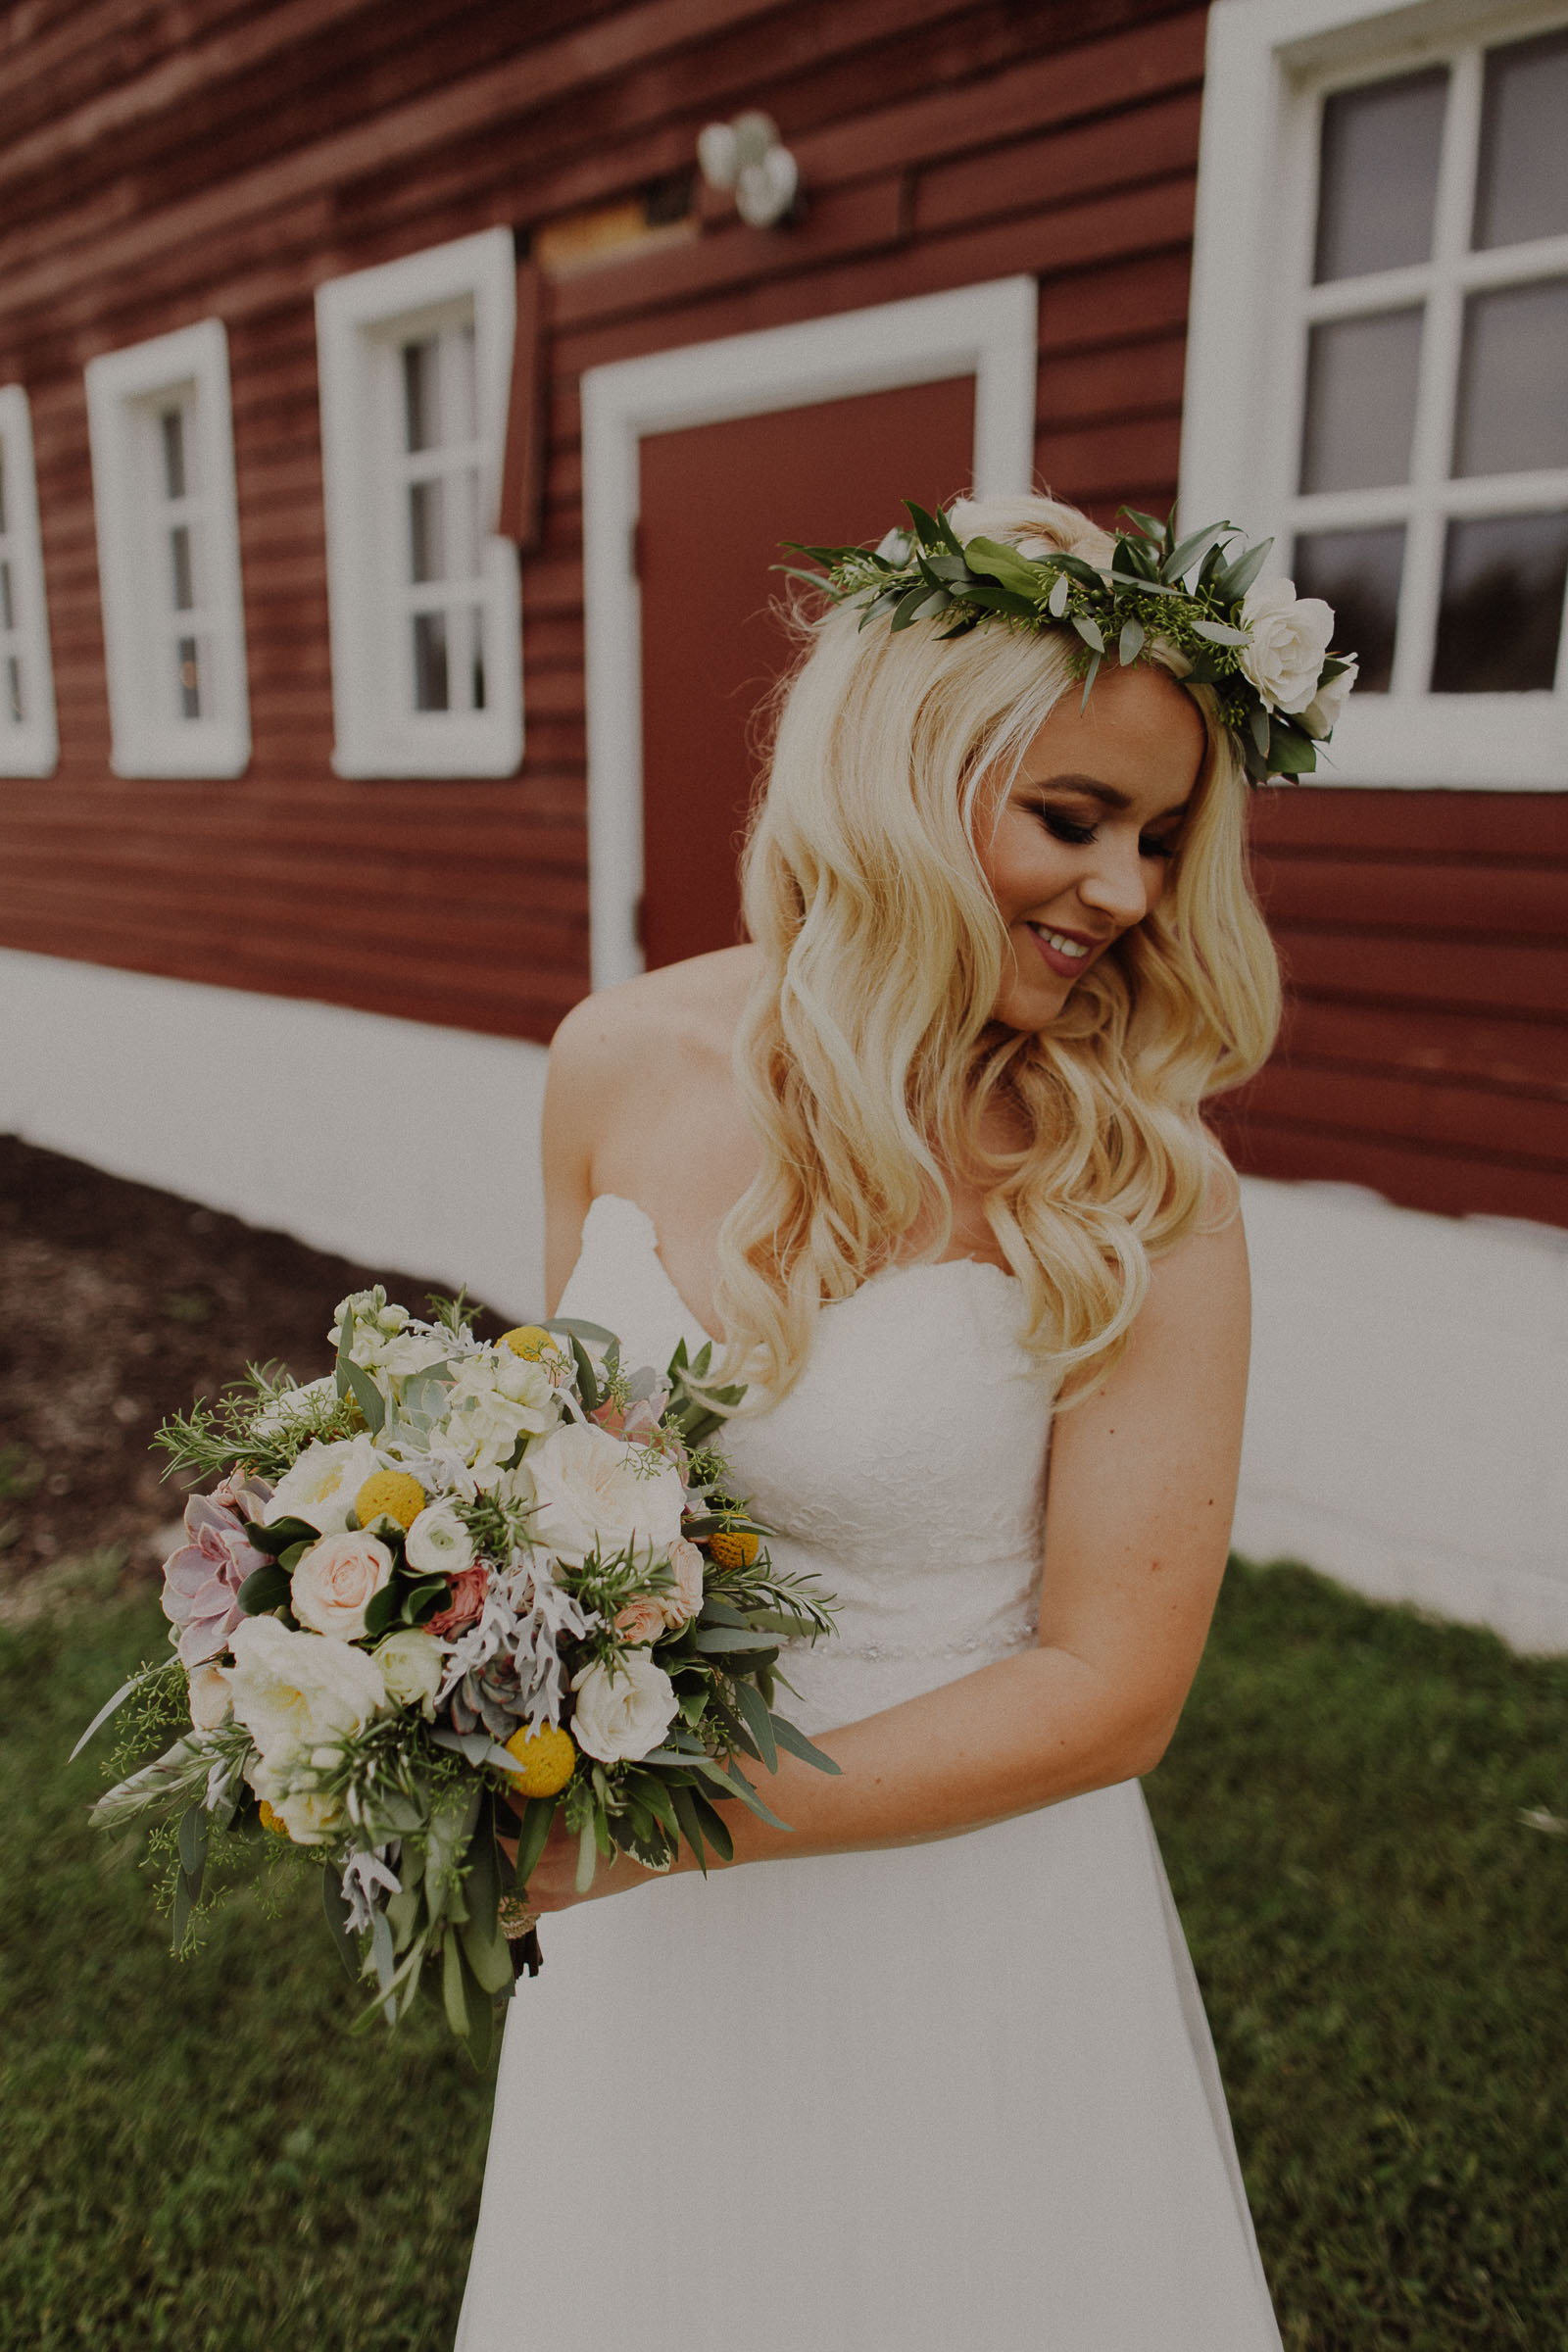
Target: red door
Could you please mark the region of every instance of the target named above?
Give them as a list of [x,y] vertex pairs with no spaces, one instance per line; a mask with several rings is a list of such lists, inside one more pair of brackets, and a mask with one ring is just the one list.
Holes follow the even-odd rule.
[[793,650],[769,607],[789,586],[770,566],[794,561],[779,542],[872,543],[904,516],[904,498],[934,508],[969,487],[974,435],[974,378],[965,376],[642,437],[639,546],[641,595],[645,872],[642,937],[649,967],[737,943],[740,927],[737,857],[760,761],[751,731],[759,706]]

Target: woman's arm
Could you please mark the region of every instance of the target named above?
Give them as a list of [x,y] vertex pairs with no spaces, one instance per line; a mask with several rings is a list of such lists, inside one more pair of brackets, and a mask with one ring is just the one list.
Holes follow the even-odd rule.
[[[1194,1234],[1157,1265],[1125,1353],[1102,1390],[1060,1418],[1053,1441],[1039,1645],[819,1739],[842,1772],[832,1779],[788,1756],[758,1785],[791,1832],[773,1831],[735,1803],[725,1808],[739,1863],[919,1841],[958,1833],[1152,1770],[1165,1748],[1196,1672],[1225,1562],[1239,1464],[1246,1389],[1250,1307],[1245,1243],[1239,1216],[1219,1232]],[[543,1911],[576,1900],[576,1838],[554,1835],[529,1885],[530,1902]],[[596,1896],[643,1883],[642,1870],[620,1861],[595,1879]]]

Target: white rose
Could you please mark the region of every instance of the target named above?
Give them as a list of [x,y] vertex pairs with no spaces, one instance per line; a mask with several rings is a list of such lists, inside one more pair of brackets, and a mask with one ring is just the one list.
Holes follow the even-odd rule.
[[1346,667],[1343,673],[1317,689],[1313,700],[1301,713],[1301,723],[1305,732],[1319,740],[1328,736],[1339,722],[1346,701],[1355,684],[1358,674],[1358,659],[1352,656],[1346,658]]
[[387,1703],[384,1677],[372,1658],[346,1642],[288,1629],[271,1616],[246,1617],[235,1629],[230,1642],[235,1664],[224,1671],[235,1717],[246,1727],[270,1772],[286,1773],[318,1743],[356,1733]]
[[213,1731],[230,1718],[232,1708],[226,1674],[215,1662],[207,1662],[190,1668],[188,1678],[189,1706],[193,1728],[202,1731]]
[[639,1759],[658,1746],[678,1709],[670,1678],[648,1656],[633,1650],[622,1653],[613,1677],[603,1663],[594,1662],[572,1680],[577,1701],[569,1729],[578,1745],[591,1756],[604,1763]]
[[564,1560],[577,1565],[596,1549],[604,1560],[628,1551],[646,1562],[666,1554],[681,1533],[684,1490],[678,1469],[644,1446],[625,1444],[597,1426],[573,1424],[557,1429],[527,1455],[537,1501],[532,1533],[536,1541]]
[[1249,591],[1241,611],[1240,625],[1250,632],[1249,645],[1241,652],[1241,668],[1270,709],[1287,713],[1301,712],[1312,700],[1328,651],[1334,623],[1333,610],[1320,599],[1297,599],[1293,581],[1284,578],[1256,585]]
[[435,1696],[445,1670],[445,1655],[432,1636],[416,1628],[405,1628],[391,1634],[370,1653],[382,1672],[389,1700],[396,1707],[419,1706],[427,1720],[433,1720]]
[[394,1567],[393,1553],[381,1540],[365,1532],[346,1532],[324,1537],[302,1555],[293,1571],[290,1606],[297,1620],[314,1633],[342,1642],[354,1642],[366,1633],[366,1611],[370,1599],[388,1583]]
[[274,1436],[313,1419],[317,1407],[330,1401],[335,1394],[335,1380],[330,1374],[306,1385],[285,1390],[255,1415],[251,1426],[256,1433],[265,1436]]
[[549,1428],[560,1416],[560,1407],[549,1372],[541,1361],[519,1356],[505,1348],[495,1350],[493,1358],[493,1385],[511,1400],[526,1406],[538,1416],[538,1429]]
[[439,1501],[418,1512],[406,1536],[405,1556],[409,1566],[421,1573],[456,1575],[471,1566],[475,1555],[472,1540],[452,1502]]
[[266,1525],[287,1517],[300,1518],[324,1535],[343,1532],[361,1487],[380,1467],[372,1441],[367,1434],[355,1438],[328,1443],[316,1442],[307,1446],[273,1492],[266,1510]]

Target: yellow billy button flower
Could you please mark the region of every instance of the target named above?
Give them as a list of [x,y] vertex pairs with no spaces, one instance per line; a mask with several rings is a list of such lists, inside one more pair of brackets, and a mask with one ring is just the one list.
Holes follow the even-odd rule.
[[259,1815],[262,1826],[268,1833],[288,1839],[289,1833],[283,1821],[269,1802],[264,1798],[259,1801]]
[[760,1539],[753,1533],[735,1530],[724,1530],[715,1533],[708,1539],[710,1553],[715,1565],[723,1569],[748,1568],[756,1562],[760,1548]]
[[514,1328],[503,1334],[499,1344],[525,1360],[539,1361],[546,1350],[555,1347],[556,1343],[552,1334],[537,1324]]
[[363,1529],[368,1527],[377,1516],[385,1516],[395,1521],[407,1532],[425,1506],[427,1498],[418,1481],[409,1473],[380,1469],[364,1482],[355,1498],[355,1512]]
[[522,1727],[505,1743],[507,1751],[517,1759],[518,1768],[507,1775],[518,1792],[530,1798],[552,1797],[564,1788],[575,1768],[577,1749],[565,1729],[545,1725],[532,1734]]

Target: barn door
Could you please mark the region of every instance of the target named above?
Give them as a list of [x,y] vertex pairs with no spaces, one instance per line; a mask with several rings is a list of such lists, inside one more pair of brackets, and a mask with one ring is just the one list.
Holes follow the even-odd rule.
[[966,374],[640,436],[637,557],[641,613],[643,848],[642,949],[649,967],[736,943],[741,936],[737,856],[759,768],[755,730],[760,706],[793,654],[787,635],[769,608],[788,585],[771,566],[792,561],[779,542],[872,543],[903,516],[905,497],[934,508],[970,486],[975,451],[975,375]]

